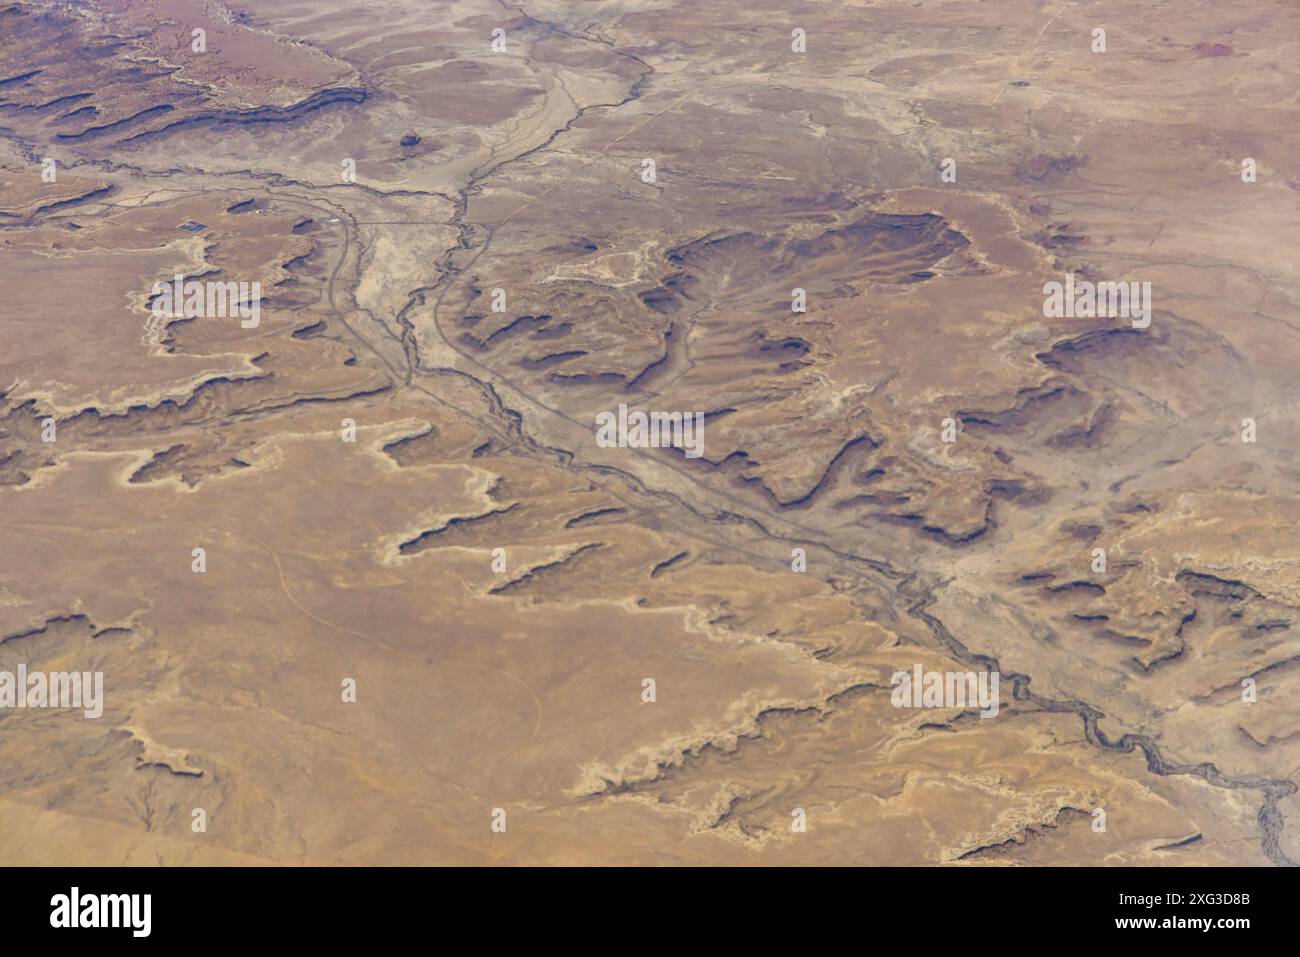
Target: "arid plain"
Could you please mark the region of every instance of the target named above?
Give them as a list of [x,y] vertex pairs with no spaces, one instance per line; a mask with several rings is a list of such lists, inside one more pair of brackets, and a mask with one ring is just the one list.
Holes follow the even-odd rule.
[[[1300,425],[1300,8],[1289,2],[895,2],[258,0],[243,4],[93,0],[0,6],[0,670],[102,672],[104,712],[0,707],[0,864],[493,864],[1286,865],[1300,860]],[[1043,287],[1066,278],[1151,284],[1149,324],[1108,316],[1049,316]],[[620,407],[701,415],[701,452],[598,442],[597,418]],[[966,706],[897,707],[895,675],[915,670],[1001,675],[997,715]],[[187,280],[260,284],[258,317],[160,315],[156,283]]]

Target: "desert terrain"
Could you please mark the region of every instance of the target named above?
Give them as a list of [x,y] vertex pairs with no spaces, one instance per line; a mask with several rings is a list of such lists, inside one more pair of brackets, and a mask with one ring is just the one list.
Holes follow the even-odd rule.
[[[1285,0],[694,2],[633,0],[315,0],[90,0],[0,4],[0,671],[103,673],[102,711],[0,706],[0,863],[175,865],[1290,865],[1300,860],[1300,423],[1300,9]],[[1149,284],[1148,316],[1052,314],[1044,288],[1070,282]],[[999,674],[997,714],[965,702],[899,707],[898,674]],[[600,441],[597,421],[620,411],[695,416],[698,446]],[[158,301],[173,279],[259,290],[257,314],[192,315]]]

